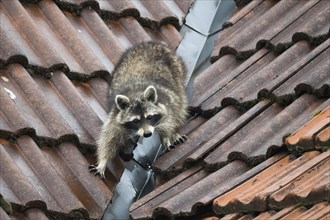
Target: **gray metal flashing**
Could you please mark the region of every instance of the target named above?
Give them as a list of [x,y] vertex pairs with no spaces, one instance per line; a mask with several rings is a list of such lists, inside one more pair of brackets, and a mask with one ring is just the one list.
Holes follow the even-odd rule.
[[155,184],[155,180],[154,173],[151,168],[152,163],[153,163],[162,151],[162,146],[160,143],[160,139],[158,134],[154,133],[151,137],[147,138],[140,138],[137,143],[137,145],[133,152],[134,156],[134,160],[129,160],[131,161],[125,163],[125,169],[120,180],[115,189],[113,197],[111,203],[107,209],[103,217],[104,220],[121,219],[129,219],[129,208],[132,203],[136,200],[153,190]]
[[206,1],[198,0],[194,2],[185,19],[186,22],[183,25],[180,32],[183,38],[176,51],[178,55],[182,57],[187,67],[187,77],[186,81],[188,97],[190,100],[192,96],[192,85],[196,74],[207,67],[212,64],[208,61],[213,50],[217,34],[221,30],[223,25],[231,15],[236,6],[234,0],[214,0]]
[[[216,33],[220,31],[223,24],[229,17],[232,13],[235,7],[235,0],[211,0],[207,1],[201,0],[196,0],[193,4],[188,13],[180,32],[183,38],[176,52],[184,61],[187,67],[188,74],[186,82],[188,95],[190,99],[192,95],[192,85],[195,73],[199,72],[203,69],[210,65],[209,58],[213,50],[216,37]],[[155,177],[151,167],[153,162],[165,151],[160,143],[160,139],[157,133],[148,138],[139,138],[137,146],[133,152],[135,159],[125,163],[125,169],[119,183],[117,184],[112,201],[102,219],[129,219],[129,208],[132,203],[146,194],[152,191],[155,185]]]
[[223,24],[228,18],[232,14],[228,13],[234,9],[236,5],[233,0],[210,0],[206,1],[198,0],[193,3],[193,4],[190,10],[185,19],[184,25],[207,37],[216,33],[221,30]]

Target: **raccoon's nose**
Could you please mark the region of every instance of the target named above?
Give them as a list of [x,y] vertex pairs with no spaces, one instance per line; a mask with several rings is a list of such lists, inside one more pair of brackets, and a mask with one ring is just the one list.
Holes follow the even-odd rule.
[[146,138],[147,138],[151,136],[152,134],[152,132],[148,131],[149,132],[146,132],[142,135]]

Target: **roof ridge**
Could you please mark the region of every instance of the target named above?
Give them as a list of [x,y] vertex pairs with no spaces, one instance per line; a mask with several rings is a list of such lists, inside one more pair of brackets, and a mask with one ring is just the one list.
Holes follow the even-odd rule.
[[[79,4],[75,4],[64,0],[52,0],[60,9],[71,13],[76,16],[80,16],[82,10],[87,8],[90,9],[94,9],[99,16],[104,20],[118,20],[122,18],[130,16],[137,20],[140,25],[144,27],[149,28],[153,30],[158,30],[163,26],[168,24],[172,24],[177,30],[180,30],[181,26],[178,18],[173,16],[165,17],[158,21],[145,17],[141,17],[139,10],[135,8],[130,8],[121,10],[120,12],[112,11],[101,9],[99,3],[95,0],[85,0]],[[36,4],[42,0],[18,0],[23,3]]]
[[235,56],[237,60],[246,60],[249,58],[261,49],[264,48],[275,53],[275,54],[279,55],[284,52],[295,44],[300,41],[305,40],[313,46],[317,46],[321,44],[325,41],[330,37],[330,28],[328,32],[328,33],[315,36],[314,37],[304,32],[297,32],[292,35],[292,39],[291,42],[282,42],[275,44],[272,43],[271,40],[262,39],[257,42],[256,44],[256,48],[251,50],[239,51],[234,48],[230,46],[224,46],[220,48],[219,53],[217,56],[211,56],[210,60],[212,64],[225,55],[226,55],[230,54]]

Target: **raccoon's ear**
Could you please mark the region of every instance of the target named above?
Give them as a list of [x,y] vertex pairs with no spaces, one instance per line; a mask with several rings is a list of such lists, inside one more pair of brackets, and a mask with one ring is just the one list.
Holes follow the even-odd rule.
[[151,102],[156,103],[157,101],[157,92],[154,86],[148,86],[146,90],[144,92],[144,96],[146,100]]
[[129,107],[129,103],[130,101],[128,97],[123,95],[117,95],[115,99],[115,103],[116,103],[118,109],[120,110],[124,110]]

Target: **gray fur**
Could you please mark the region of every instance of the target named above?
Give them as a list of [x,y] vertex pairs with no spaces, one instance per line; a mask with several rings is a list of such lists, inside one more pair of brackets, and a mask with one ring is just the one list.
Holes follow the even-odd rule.
[[[112,108],[104,125],[98,142],[97,155],[99,164],[92,169],[103,178],[106,165],[108,160],[115,158],[120,149],[125,147],[128,139],[137,135],[142,136],[146,136],[155,131],[159,133],[163,146],[168,148],[179,140],[182,142],[182,136],[178,134],[178,129],[185,122],[187,115],[187,100],[185,92],[184,82],[186,75],[186,71],[183,62],[167,47],[163,44],[150,42],[140,44],[126,51],[113,71],[113,79],[111,83],[110,102]],[[134,131],[127,129],[131,124],[134,128],[139,125],[139,131],[133,129]],[[153,126],[151,124],[157,121]],[[159,115],[160,120],[157,120]]]

